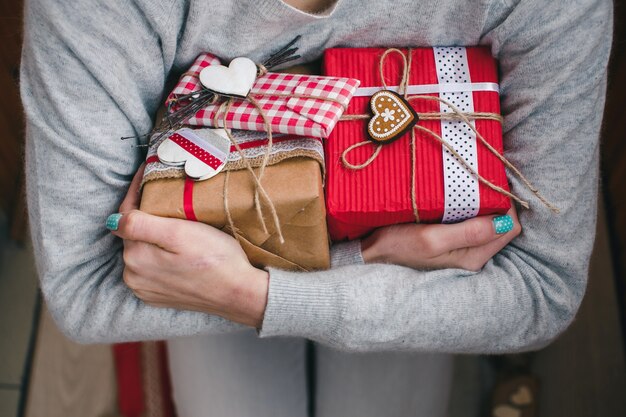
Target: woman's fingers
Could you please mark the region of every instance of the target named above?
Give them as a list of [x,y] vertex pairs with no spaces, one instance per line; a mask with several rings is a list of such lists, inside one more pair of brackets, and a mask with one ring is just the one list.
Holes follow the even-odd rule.
[[124,240],[123,260],[126,267],[136,271],[149,272],[157,272],[164,271],[164,267],[173,255],[171,252],[167,251],[156,245],[140,241]]
[[513,222],[513,228],[502,236],[502,238],[484,245],[477,247],[471,249],[475,252],[475,256],[486,259],[485,263],[495,255],[521,233],[522,229],[521,225],[517,217],[517,212],[512,208],[508,213]]
[[366,263],[392,263],[416,268],[433,269],[454,267],[477,271],[495,254],[519,234],[521,229],[514,207],[504,216],[482,216],[454,224],[409,224],[390,226],[379,229],[362,241],[362,256]]
[[[133,210],[129,212],[112,214],[107,222],[107,227],[117,236],[125,240],[145,242],[155,245],[171,253],[181,253],[191,257],[202,255],[210,246],[223,250],[225,245],[233,246],[241,252],[241,248],[233,238],[225,233],[211,226],[202,223],[179,219],[156,216],[137,210]],[[109,221],[114,216],[115,222]]]
[[124,281],[137,297],[150,305],[200,311],[221,316],[230,320],[256,327],[261,326],[267,298],[269,276],[267,272],[256,268],[251,265],[239,243],[231,236],[211,226],[199,222],[155,216],[138,210],[140,198],[139,192],[143,174],[143,165],[132,181],[127,195],[120,207],[120,212],[110,215],[105,226],[124,241]]
[[123,201],[120,206],[119,213],[115,213],[109,216],[106,222],[106,227],[116,235],[125,240],[146,242],[170,251],[177,247],[180,243],[180,231],[181,220],[155,216],[139,211],[138,209],[140,201],[140,189],[144,171],[145,164],[142,164],[136,173],[129,187],[129,189]]
[[447,265],[473,271],[478,271],[492,258],[515,238],[521,233],[521,226],[517,217],[516,211],[513,207],[507,214],[511,219],[500,219],[504,224],[495,224],[494,228],[502,230],[506,230],[506,232],[501,234],[496,239],[477,246],[461,248],[450,252],[440,257],[440,261]]
[[[481,216],[458,223],[454,224],[437,224],[429,225],[422,230],[422,239],[425,245],[433,255],[441,255],[458,249],[482,246],[500,238],[507,232],[497,234],[494,220],[497,216]],[[502,232],[503,228],[498,231]]]
[[142,163],[134,176],[127,193],[123,201],[120,206],[119,210],[121,213],[133,210],[139,208],[140,198],[140,188],[144,173],[145,163]]
[[109,219],[114,216],[118,216],[115,225],[107,223],[107,226],[115,235],[127,240],[144,242],[156,245],[164,249],[172,252],[181,245],[183,238],[184,220],[161,217],[152,215],[136,210],[132,210],[125,213],[118,213],[111,215]]

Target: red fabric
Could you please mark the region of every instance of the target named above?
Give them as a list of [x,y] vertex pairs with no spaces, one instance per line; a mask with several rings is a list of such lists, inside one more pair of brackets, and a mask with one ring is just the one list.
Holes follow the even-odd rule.
[[188,177],[186,177],[185,180],[183,196],[183,207],[185,215],[188,220],[197,221],[197,218],[193,206],[193,193],[194,181]]
[[113,350],[116,370],[118,390],[118,404],[120,414],[125,417],[138,417],[142,416],[145,410],[145,402],[143,390],[142,379],[141,343],[136,342],[132,343],[123,343],[113,345]]
[[[248,149],[265,146],[270,142],[267,138],[265,139],[261,139],[247,142],[239,143],[239,147],[243,150]],[[292,140],[302,139],[302,136],[290,135],[281,136],[273,137],[272,142],[274,144],[287,141]],[[233,145],[231,145],[230,152],[236,152],[236,147]],[[321,138],[310,138],[312,139],[316,139],[321,141]]]
[[162,387],[163,413],[164,417],[175,417],[176,415],[172,395],[171,381],[170,379],[167,352],[167,346],[165,342],[159,342],[159,354],[160,364],[159,362],[160,370]]
[[[410,133],[391,143],[385,145],[372,164],[361,170],[349,170],[344,167],[340,158],[345,149],[351,145],[366,140],[366,120],[339,122],[325,144],[326,170],[326,197],[329,232],[333,240],[354,239],[362,236],[381,226],[415,221],[411,201],[411,176]],[[444,190],[442,145],[426,134],[416,131],[416,198],[420,222],[440,222],[444,211]],[[361,87],[383,86],[379,74],[379,60],[386,49],[371,48],[353,49],[336,48],[325,50],[323,69],[325,75],[355,78],[361,81]],[[409,85],[438,84],[433,48],[415,48],[413,52]],[[486,48],[467,48],[471,82],[497,82],[496,63]],[[503,164],[482,145],[478,143],[478,173],[508,191],[508,185]],[[479,189],[481,201],[479,214],[504,213],[511,207],[509,199],[481,184]],[[499,95],[495,92],[473,92],[475,112],[500,113]],[[502,151],[502,127],[497,121],[479,120],[476,124],[477,129],[497,150]],[[403,68],[400,54],[390,54],[386,60],[383,73],[388,85],[399,85]],[[353,97],[345,114],[368,114],[369,97]],[[348,156],[351,163],[363,162],[373,153],[375,145],[367,145],[352,151]],[[416,99],[412,104],[417,112],[439,112],[439,103]],[[436,120],[418,123],[441,136],[441,123]]]
[[176,144],[194,157],[215,170],[223,164],[225,157],[213,155],[205,143],[203,148],[184,136],[185,135],[184,131],[176,131],[167,138]]
[[117,376],[119,414],[124,417],[142,417],[148,412],[147,399],[144,385],[143,376],[145,371],[144,366],[155,366],[158,370],[158,377],[160,385],[159,402],[158,409],[154,409],[154,401],[152,408],[159,416],[168,417],[176,417],[172,396],[172,392],[167,357],[167,347],[164,341],[156,342],[158,352],[157,363],[147,362],[143,355],[142,342],[114,344],[113,350]]

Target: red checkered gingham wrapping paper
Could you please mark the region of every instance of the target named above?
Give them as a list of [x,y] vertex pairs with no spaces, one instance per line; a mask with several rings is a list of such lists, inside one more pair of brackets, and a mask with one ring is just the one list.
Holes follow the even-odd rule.
[[[268,119],[272,132],[322,138],[328,137],[347,106],[359,85],[357,79],[271,72],[257,78],[250,94],[256,100]],[[248,99],[235,99],[225,119],[226,127],[243,130],[266,131],[263,119],[257,108]],[[197,76],[201,70],[210,65],[221,65],[220,60],[210,54],[201,54],[190,68],[182,77],[168,97],[168,101],[177,96],[191,93],[203,89]],[[223,127],[224,114],[218,114],[218,126],[214,126],[215,115],[221,108],[220,102],[206,106],[185,122],[186,124],[200,126]],[[307,97],[282,97],[289,94]],[[320,97],[339,101],[328,101],[314,97]]]

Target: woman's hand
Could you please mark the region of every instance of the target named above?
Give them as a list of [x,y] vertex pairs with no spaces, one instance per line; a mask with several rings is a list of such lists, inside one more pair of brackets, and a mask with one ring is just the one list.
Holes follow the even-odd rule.
[[362,241],[362,253],[365,263],[388,263],[402,265],[418,269],[459,268],[477,272],[497,253],[521,233],[521,228],[514,205],[506,216],[481,216],[455,224],[408,224],[396,225],[380,228]]
[[123,277],[125,282],[138,298],[153,306],[199,311],[221,316],[229,320],[260,328],[267,300],[269,276],[267,272],[253,267],[235,239],[223,232],[205,224],[177,219],[158,217],[137,210],[140,198],[139,191],[144,169],[142,165],[132,182],[126,197],[120,208],[120,214],[112,215],[107,222],[107,227],[124,240],[124,258],[125,266]]

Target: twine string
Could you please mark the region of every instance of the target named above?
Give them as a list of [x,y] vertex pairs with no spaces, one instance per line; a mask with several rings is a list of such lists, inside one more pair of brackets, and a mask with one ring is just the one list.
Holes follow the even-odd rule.
[[[418,211],[416,193],[416,157],[415,153],[416,147],[416,139],[415,130],[411,129],[410,149],[411,161],[411,190],[410,195],[414,218],[417,224],[420,220]],[[385,51],[391,53],[400,53],[403,59],[404,69],[399,86],[399,94],[405,96],[408,86],[412,60],[412,49],[408,49],[408,57],[398,49],[392,48],[391,50]],[[387,55],[383,55],[383,57],[380,61],[379,69],[381,80],[383,77],[383,71],[384,57]]]
[[347,160],[347,156],[352,150],[369,144],[373,145],[373,142],[369,141],[363,141],[350,145],[341,155],[341,160],[343,165],[353,170],[359,170],[364,168],[370,165],[378,156],[383,146],[382,144],[377,145],[375,150],[372,154],[367,160],[360,164],[353,164]]
[[260,181],[264,173],[267,164],[273,144],[273,136],[270,123],[267,116],[258,102],[253,97],[249,96],[248,101],[256,108],[260,115],[263,121],[264,127],[267,133],[268,144],[265,150],[262,162],[260,166],[259,173],[259,179]]
[[[267,139],[268,141],[262,161],[259,170],[258,181],[258,185],[255,191],[255,204],[260,208],[259,195],[259,190],[263,190],[265,192],[261,184],[261,180],[265,172],[265,169],[268,163],[273,145],[273,136],[270,123],[267,116],[258,102],[249,95],[248,100],[257,109],[263,120],[265,129],[268,135]],[[275,206],[267,194],[265,193],[266,198],[279,239],[280,243],[284,243],[284,239],[278,215]]]
[[[346,109],[347,105],[339,99],[335,98],[293,93],[278,93],[250,92],[247,97],[227,97],[219,106],[213,116],[213,125],[218,128],[220,119],[230,141],[239,154],[245,167],[251,175],[255,186],[254,205],[264,233],[268,235],[267,225],[264,218],[260,201],[260,195],[265,200],[269,209],[280,243],[284,243],[284,238],[277,211],[274,204],[264,188],[261,181],[270,158],[273,145],[273,136],[270,122],[266,113],[255,97],[276,97],[312,99],[335,103]],[[241,148],[226,126],[227,117],[235,100],[246,100],[253,105],[262,118],[268,141],[257,175]],[[224,204],[229,225],[237,239],[239,239],[229,208],[227,188],[228,174],[226,175],[224,189]],[[209,104],[215,104],[223,97],[215,93]],[[258,77],[267,74],[267,69],[260,64]],[[199,73],[188,71],[182,76],[198,77]]]
[[440,136],[431,130],[417,124],[410,134],[415,135],[415,129],[419,130],[431,136],[439,142],[454,156],[456,160],[462,164],[464,168],[468,171],[482,183],[498,193],[508,196],[517,202],[523,207],[527,209],[529,208],[529,204],[512,193],[509,192],[487,180],[471,167],[467,161],[449,144]]
[[[384,90],[388,90],[388,86],[385,80],[384,73],[384,64],[388,56],[393,53],[399,53],[403,61],[403,66],[404,70],[401,76],[401,80],[399,85],[399,89],[398,93],[402,96],[404,96],[408,82],[409,72],[409,63],[407,60],[407,56],[400,50],[396,48],[389,48],[384,52],[379,61],[379,74]],[[409,58],[411,55],[411,49],[409,49]]]
[[269,72],[268,68],[264,65],[259,63],[257,65],[258,69],[258,73],[257,77],[263,76]]
[[[252,166],[248,160],[239,144],[235,139],[229,129],[226,128],[226,119],[234,100],[230,98],[223,103],[215,114],[213,122],[214,126],[218,126],[218,122],[220,114],[223,110],[222,121],[226,133],[231,143],[235,148],[239,154],[246,169],[250,174],[253,180],[255,188],[255,208],[262,227],[265,234],[269,234],[262,210],[259,197],[259,193],[266,202],[269,208],[277,235],[281,244],[285,242],[276,208],[259,179],[264,171],[272,145],[272,140],[271,129],[268,129],[268,143],[265,156],[259,169],[259,175],[256,174]],[[227,219],[234,235],[236,231],[234,224],[228,205],[227,189],[225,184],[224,195],[224,202]],[[258,111],[262,111],[259,107]]]
[[[525,186],[547,207],[553,212],[558,214],[560,210],[546,199],[519,170],[519,169],[506,158],[491,145],[475,127],[466,116],[453,104],[446,100],[439,97],[420,95],[408,96],[404,98],[408,101],[415,99],[433,100],[442,103],[452,110],[473,132],[483,145],[520,179]],[[479,175],[472,172],[478,179],[486,185],[495,190],[503,190],[486,180],[483,181]],[[464,166],[469,167],[466,161],[459,156],[454,155]],[[529,208],[528,203],[525,206],[520,199],[511,195],[512,198],[526,208]],[[448,143],[446,148],[450,151],[451,147]],[[426,131],[427,130],[420,126],[420,130]],[[497,191],[503,194],[503,192]]]
[[230,174],[230,170],[226,170],[224,178],[223,193],[223,199],[225,211],[226,216],[229,228],[231,232],[237,241],[240,242],[240,237],[238,232],[235,227],[233,219],[229,207],[229,201],[227,196],[228,192],[228,185]]
[[[245,168],[249,171],[255,184],[255,190],[258,190],[258,179],[250,163],[244,155],[243,151],[230,132],[226,127],[226,118],[229,110],[232,105],[233,101],[232,99],[228,99],[221,104],[215,113],[213,119],[213,125],[217,127],[219,126],[218,122],[220,117],[220,113],[223,111],[222,121],[223,127],[226,132],[230,142],[233,145],[240,155]],[[234,223],[232,223],[232,216],[228,208],[227,191],[227,187],[225,183],[224,196],[224,204],[227,217],[232,230],[235,235]],[[267,234],[268,230],[259,204],[255,204],[255,209],[264,233]]]

